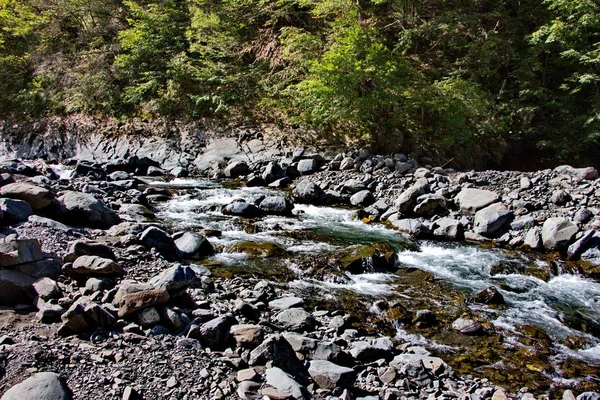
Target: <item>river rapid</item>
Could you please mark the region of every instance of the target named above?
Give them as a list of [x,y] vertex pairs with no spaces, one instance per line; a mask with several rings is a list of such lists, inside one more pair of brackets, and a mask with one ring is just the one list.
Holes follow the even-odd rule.
[[[600,283],[564,272],[561,264],[537,254],[516,252],[461,243],[423,241],[416,243],[381,224],[365,223],[355,217],[356,210],[296,204],[292,217],[270,216],[249,220],[223,215],[221,208],[239,198],[251,203],[264,196],[283,193],[263,188],[239,187],[197,179],[176,179],[171,181],[149,180],[148,185],[170,189],[175,193],[169,201],[156,204],[159,219],[177,231],[189,230],[211,232],[209,240],[219,252],[203,262],[217,274],[250,276],[272,280],[292,287],[316,307],[339,307],[356,317],[358,326],[368,330],[383,330],[400,340],[420,343],[446,360],[460,373],[488,377],[491,381],[516,391],[525,386],[540,392],[578,384],[593,390],[598,388],[600,365]],[[395,272],[381,272],[314,274],[331,265],[337,254],[357,245],[369,245],[385,241],[397,251]],[[483,334],[468,337],[453,330],[452,322],[458,317],[468,317],[482,322]],[[481,304],[469,301],[472,296],[491,286],[496,287],[506,303],[498,306]],[[436,323],[425,326],[411,319],[418,310],[432,310],[436,315]],[[245,252],[243,243],[279,251]],[[410,317],[397,318],[390,309],[399,309]],[[382,306],[382,299],[390,306]]]

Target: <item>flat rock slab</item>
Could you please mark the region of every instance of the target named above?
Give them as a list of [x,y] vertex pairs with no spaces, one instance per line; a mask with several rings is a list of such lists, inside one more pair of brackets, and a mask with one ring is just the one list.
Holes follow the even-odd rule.
[[298,400],[308,398],[308,394],[305,388],[293,379],[292,376],[280,369],[275,367],[276,368],[271,368],[266,371],[266,384],[274,388],[278,391],[282,393],[287,397],[291,397]]
[[491,191],[471,188],[465,188],[455,197],[461,210],[464,214],[471,215],[481,209],[499,201],[501,197],[496,193]]
[[121,266],[114,261],[110,259],[97,256],[80,256],[73,262],[73,271],[82,275],[115,275],[119,276],[124,275],[125,272]]
[[390,363],[389,365],[397,370],[401,370],[404,365],[416,362],[421,362],[425,368],[435,374],[442,373],[450,369],[450,367],[441,359],[437,357],[432,357],[427,355],[419,354],[400,354],[395,357]]
[[4,197],[25,201],[30,204],[33,210],[40,210],[52,204],[54,199],[54,194],[47,189],[27,183],[23,182],[21,183],[14,183],[3,186],[0,190],[0,194]]
[[284,310],[292,308],[301,308],[304,304],[304,299],[297,297],[283,297],[269,302],[269,307],[273,309]]
[[353,369],[341,366],[325,360],[312,360],[308,370],[309,374],[318,386],[325,389],[333,389],[337,387],[351,387],[355,381],[356,375],[355,371]]

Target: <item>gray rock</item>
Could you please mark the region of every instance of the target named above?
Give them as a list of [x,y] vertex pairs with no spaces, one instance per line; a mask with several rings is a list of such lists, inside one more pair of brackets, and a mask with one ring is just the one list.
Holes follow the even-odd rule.
[[341,162],[340,167],[339,169],[343,171],[348,170],[350,170],[354,168],[354,160],[350,157],[345,157]]
[[576,400],[600,400],[600,393],[594,392],[584,392],[577,396]]
[[106,244],[89,241],[81,240],[76,240],[70,244],[67,256],[65,256],[65,262],[72,262],[78,257],[87,255],[90,256],[98,256],[104,258],[110,259],[116,262],[116,257],[112,249]]
[[572,238],[578,232],[578,227],[564,217],[558,217],[554,218],[548,218],[543,225],[541,235],[544,247],[548,250],[554,250],[568,245]]
[[230,329],[230,334],[234,339],[238,347],[254,348],[262,342],[263,338],[263,332],[262,327],[258,325],[244,324],[232,325]]
[[71,333],[80,333],[89,331],[92,327],[92,322],[87,315],[87,314],[83,305],[78,303],[74,303],[61,317],[63,323],[63,327],[67,329]]
[[543,244],[541,234],[541,230],[539,227],[535,227],[528,230],[525,236],[524,245],[534,250],[538,250],[542,248]]
[[31,276],[35,278],[41,278],[46,277],[54,279],[58,278],[62,274],[60,261],[58,259],[50,258],[40,260],[28,263],[22,264],[16,267],[17,270]]
[[243,175],[247,175],[249,171],[249,168],[246,162],[242,161],[234,161],[229,163],[225,169],[224,172],[225,177],[233,179]]
[[337,365],[329,361],[321,360],[312,360],[309,365],[308,372],[311,377],[318,386],[325,389],[333,389],[337,387],[347,388],[352,387],[356,378],[356,374],[353,369]]
[[438,375],[451,370],[451,368],[441,359],[437,357],[432,357],[427,355],[419,354],[401,354],[394,357],[394,358],[389,365],[395,369],[399,371],[406,365],[412,363],[417,362],[423,365],[424,368],[428,370],[433,374]]
[[568,247],[567,254],[570,259],[577,259],[586,249],[587,244],[589,243],[591,239],[595,236],[596,232],[595,230],[587,230],[583,235],[583,236]]
[[68,400],[72,399],[71,392],[59,375],[52,372],[39,372],[20,383],[12,387],[2,396],[2,400],[63,400]]
[[0,210],[3,214],[2,218],[4,222],[9,224],[27,221],[29,217],[33,214],[33,210],[29,204],[25,201],[12,199],[0,198]]
[[40,242],[36,239],[0,239],[0,267],[4,267],[15,266],[20,264],[29,263],[41,260],[46,257],[42,250]]
[[44,301],[47,301],[51,299],[55,299],[61,297],[61,291],[56,281],[55,280],[45,277],[39,279],[32,284],[34,290],[38,298]]
[[347,179],[343,184],[343,191],[347,193],[351,193],[353,194],[367,189],[367,188],[364,182],[360,180],[356,179]]
[[145,328],[153,326],[160,323],[161,319],[159,313],[155,307],[148,307],[138,311],[136,315],[136,321],[141,327]]
[[67,223],[72,223],[77,226],[96,227],[104,229],[109,228],[119,222],[117,215],[102,202],[96,199],[93,195],[79,192],[69,191],[58,199],[64,207],[65,212],[62,216]]
[[515,231],[520,231],[529,229],[534,227],[537,223],[537,222],[533,217],[529,216],[522,216],[514,219],[510,224],[510,228]]
[[255,205],[241,201],[236,201],[228,205],[223,208],[222,213],[225,215],[239,216],[245,218],[254,218],[258,217],[262,214],[260,209],[255,206]]
[[531,180],[527,177],[522,177],[520,180],[520,188],[524,190],[527,190],[531,188],[532,186]]
[[465,188],[456,196],[456,200],[462,212],[467,215],[472,215],[481,209],[488,206],[493,203],[497,202],[500,199],[498,194],[492,191],[469,188]]
[[288,199],[282,196],[269,196],[260,201],[258,206],[261,211],[267,214],[277,215],[288,216],[292,215],[292,211],[295,205]]
[[400,231],[408,234],[416,238],[424,237],[429,234],[429,230],[420,220],[416,219],[402,219],[400,220],[395,220],[391,222],[392,226],[396,229]]
[[15,183],[9,184],[0,188],[0,195],[4,197],[25,201],[30,204],[31,208],[34,210],[40,210],[52,204],[54,199],[54,194],[48,190],[42,187],[23,182],[19,183]]
[[170,235],[165,231],[157,227],[152,226],[148,228],[142,232],[139,239],[141,244],[147,248],[155,248],[162,254],[166,256],[171,256],[176,254],[177,250],[174,241]]
[[463,334],[468,335],[476,335],[482,332],[483,328],[480,323],[474,320],[463,318],[459,318],[452,323],[452,328],[457,331]]
[[7,306],[14,306],[18,304],[31,304],[35,296],[33,285],[37,278],[35,278],[18,271],[8,270],[0,270],[0,305]]
[[162,288],[153,288],[149,285],[122,285],[117,292],[113,303],[119,307],[118,316],[123,317],[130,315],[137,311],[147,307],[168,303],[170,296],[167,290]]
[[213,319],[205,323],[200,326],[200,339],[204,346],[210,347],[212,349],[222,349],[227,343],[230,336],[229,334],[231,326],[232,326],[238,323],[236,319],[230,315],[225,315]]
[[394,206],[401,212],[406,214],[412,212],[417,203],[417,199],[421,196],[429,191],[429,186],[426,179],[419,181],[401,193],[397,200],[394,202]]
[[275,366],[293,375],[302,374],[304,371],[304,366],[303,362],[299,360],[294,349],[288,341],[282,335],[275,335],[265,340],[251,352],[248,361],[249,366],[264,365],[268,362],[271,362],[273,366]]
[[271,183],[275,181],[286,177],[286,172],[278,163],[273,161],[268,164],[263,172],[262,177],[267,184]]
[[40,322],[45,323],[52,323],[61,321],[61,316],[66,312],[60,305],[56,304],[46,303],[36,305],[39,309],[36,317]]
[[435,221],[433,233],[435,236],[451,240],[460,240],[464,235],[464,229],[462,224],[457,220],[449,217],[445,217]]
[[265,383],[281,392],[286,396],[299,400],[300,399],[308,399],[310,396],[306,389],[292,378],[293,377],[279,368],[275,367],[266,370]]
[[269,302],[269,307],[273,309],[284,310],[292,308],[301,307],[304,305],[304,299],[297,297],[282,297]]
[[209,256],[214,253],[214,249],[212,245],[204,235],[196,232],[184,232],[181,236],[177,237],[174,241],[176,247],[182,257],[186,258],[197,259]]
[[366,207],[374,203],[375,199],[371,192],[368,190],[363,190],[361,191],[356,193],[350,197],[350,203],[354,206]]
[[306,175],[311,174],[317,170],[318,168],[318,164],[317,160],[311,159],[303,159],[298,162],[297,168],[298,172],[302,175]]
[[561,165],[563,166],[556,167],[553,172],[560,175],[568,175],[576,178],[580,180],[594,180],[598,178],[598,172],[595,168],[591,167],[583,168],[575,168],[571,166],[567,165]]
[[261,398],[261,395],[259,394],[260,384],[249,380],[244,380],[246,381],[241,381],[237,388],[236,392],[240,399],[245,400],[257,400]]
[[443,196],[436,194],[425,194],[417,198],[417,204],[413,210],[415,214],[424,216],[432,214],[432,213],[437,214],[441,213],[446,212],[447,208],[447,204],[446,200]]
[[300,203],[319,204],[323,204],[327,202],[327,196],[324,192],[319,186],[312,182],[308,180],[303,180],[293,189],[292,196],[294,200]]
[[357,360],[363,362],[371,362],[380,359],[391,359],[393,355],[393,342],[388,338],[382,337],[384,338],[379,338],[368,341],[351,342],[350,354]]
[[123,181],[128,180],[131,178],[130,174],[124,171],[116,171],[108,175],[109,180],[112,181]]
[[125,272],[121,266],[112,260],[96,256],[80,256],[73,263],[73,271],[81,275],[108,275],[121,276],[125,274]]
[[510,220],[513,218],[513,213],[506,208],[503,204],[498,203],[492,204],[476,212],[474,220],[474,232],[486,237],[495,237],[502,233]]
[[183,266],[178,263],[150,279],[149,283],[154,287],[168,290],[169,292],[176,293],[192,285],[199,283],[201,275],[197,274],[193,267],[189,266]]
[[551,196],[550,201],[555,204],[558,205],[563,205],[567,203],[571,200],[571,196],[566,192],[562,189],[555,191]]
[[304,310],[299,308],[290,308],[282,311],[275,316],[275,320],[286,329],[296,331],[311,331],[315,326],[316,322],[314,318],[311,314]]
[[584,224],[588,222],[592,219],[594,215],[590,210],[586,208],[581,208],[583,209],[578,210],[575,214],[573,221],[578,224]]

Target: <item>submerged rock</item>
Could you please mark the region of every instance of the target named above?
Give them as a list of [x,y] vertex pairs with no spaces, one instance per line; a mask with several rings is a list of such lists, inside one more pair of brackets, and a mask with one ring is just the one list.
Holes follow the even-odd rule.
[[342,270],[347,271],[354,274],[358,274],[367,272],[384,271],[388,272],[396,270],[396,251],[391,245],[385,242],[381,242],[370,245],[358,245],[348,249],[346,254],[342,256],[341,260]]

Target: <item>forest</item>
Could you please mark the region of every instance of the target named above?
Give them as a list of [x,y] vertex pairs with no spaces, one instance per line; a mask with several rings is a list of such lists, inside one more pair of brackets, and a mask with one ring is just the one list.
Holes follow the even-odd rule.
[[600,2],[596,0],[136,0],[0,0],[0,117],[5,120],[30,121],[56,115],[82,114],[124,120],[132,118],[194,120],[213,118],[229,122],[249,119],[309,130],[332,143],[358,143],[383,153],[424,147],[433,154],[449,154],[456,145],[466,149],[502,141],[539,163],[599,164],[600,145]]

